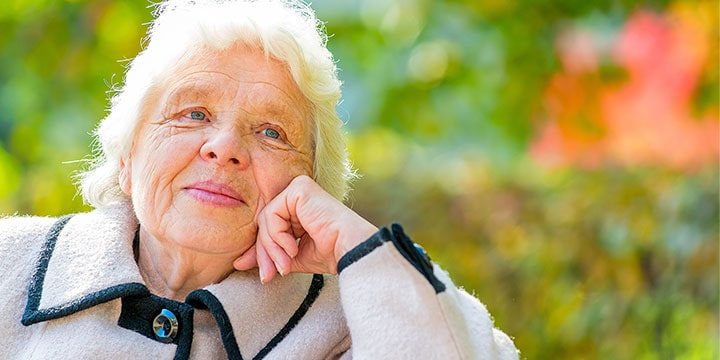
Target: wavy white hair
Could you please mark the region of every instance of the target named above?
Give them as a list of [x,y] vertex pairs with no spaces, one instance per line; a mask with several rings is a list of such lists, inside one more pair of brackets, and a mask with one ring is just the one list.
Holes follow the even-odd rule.
[[333,196],[342,200],[347,194],[350,180],[355,176],[350,166],[341,129],[342,123],[335,109],[341,96],[340,85],[332,55],[326,47],[327,38],[322,24],[317,19],[312,9],[303,2],[291,0],[251,0],[229,1],[207,0],[170,0],[159,3],[154,13],[155,19],[150,25],[144,48],[130,63],[125,74],[124,84],[112,97],[108,116],[101,121],[95,132],[96,149],[89,169],[78,175],[79,189],[85,201],[97,208],[127,197],[120,189],[118,181],[120,159],[129,154],[144,104],[154,87],[173,72],[181,56],[199,47],[224,50],[237,43],[260,46],[268,56],[286,63],[292,76],[303,94],[310,101],[314,127],[314,180]]

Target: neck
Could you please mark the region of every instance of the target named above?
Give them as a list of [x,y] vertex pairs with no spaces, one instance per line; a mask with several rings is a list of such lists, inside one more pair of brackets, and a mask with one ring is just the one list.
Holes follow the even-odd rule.
[[138,257],[137,261],[140,272],[150,292],[158,296],[179,301],[183,301],[190,292],[221,281],[230,275],[234,270],[232,263],[239,254],[211,254],[185,248],[171,242],[157,239],[141,227],[139,231],[139,242],[137,252]]

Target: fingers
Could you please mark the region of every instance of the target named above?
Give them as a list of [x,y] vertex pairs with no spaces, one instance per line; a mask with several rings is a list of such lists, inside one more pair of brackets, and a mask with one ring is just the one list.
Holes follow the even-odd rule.
[[[369,223],[326,192],[310,178],[305,176],[298,176],[288,186],[265,205],[258,213],[256,218],[258,227],[256,247],[257,264],[260,270],[261,280],[265,283],[271,280],[277,271],[282,275],[292,272],[329,273],[336,273],[338,255],[343,255],[346,251],[365,239],[366,228],[371,226],[357,226]],[[303,239],[298,245],[297,238]]]
[[258,250],[258,256],[265,256],[269,259],[269,263],[265,262],[258,264],[262,272],[264,265],[271,266],[273,274],[277,270],[282,276],[290,272],[290,264],[291,258],[284,248],[278,245],[278,241],[285,240],[285,235],[293,237],[286,233],[272,233],[268,232],[266,227],[265,231],[259,230],[257,244]]
[[282,251],[292,258],[296,256],[298,252],[297,239],[296,232],[300,231],[302,234],[303,230],[295,230],[292,228],[291,221],[289,214],[285,217],[283,216],[286,211],[282,211],[280,214],[272,212],[266,212],[263,218],[263,227],[267,236],[272,242],[272,246],[268,246],[267,249],[270,253],[271,257],[275,260],[274,253]]
[[233,264],[234,268],[239,271],[243,271],[251,269],[257,267],[256,245],[254,245],[247,250],[234,261]]
[[292,258],[296,256],[298,252],[298,248],[288,209],[284,207],[285,201],[270,202],[267,207],[262,211],[257,220],[258,224],[258,230],[256,246],[257,248],[257,261],[260,272],[261,282],[266,283],[273,279],[277,270],[282,276],[288,274],[291,270],[291,264]]
[[265,250],[261,243],[258,241],[258,246],[256,247],[257,259],[258,266],[261,283],[265,284],[272,280],[276,273],[276,268],[274,263]]

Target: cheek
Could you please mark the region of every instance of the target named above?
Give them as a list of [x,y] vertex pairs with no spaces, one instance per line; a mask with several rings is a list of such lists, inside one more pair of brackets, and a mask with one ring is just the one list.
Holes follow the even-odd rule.
[[169,180],[164,176],[168,173],[162,167],[158,167],[156,162],[146,158],[147,162],[140,164],[142,167],[137,167],[133,170],[132,189],[132,200],[137,212],[142,221],[148,221],[152,218],[157,218],[168,206],[172,198],[172,193],[169,184]]
[[140,153],[136,154],[133,160],[132,182],[134,194],[141,195],[144,201],[156,201],[171,194],[171,189],[172,182],[185,167],[190,163],[197,153],[197,146],[193,140],[193,136],[186,134],[171,135],[166,131],[155,131],[144,138],[138,145],[138,149],[143,149]]
[[270,200],[285,189],[290,182],[296,177],[300,175],[305,175],[312,176],[312,162],[307,155],[292,152],[264,153],[253,155],[253,162],[255,178],[261,198],[266,202]]

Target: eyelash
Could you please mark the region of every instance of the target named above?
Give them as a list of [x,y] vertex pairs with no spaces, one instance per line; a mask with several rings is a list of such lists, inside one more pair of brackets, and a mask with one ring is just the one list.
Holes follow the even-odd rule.
[[[264,135],[273,139],[278,139],[278,140],[282,138],[282,134],[277,130],[272,128],[266,128],[262,130],[261,129],[261,133],[265,134]],[[269,134],[267,133],[271,131],[275,135],[277,135],[277,137],[269,135]]]
[[[205,121],[209,120],[209,115],[206,110],[200,109],[195,109],[189,111],[185,113],[184,117],[188,118],[189,120],[196,121]],[[202,118],[195,118],[194,119],[193,114],[197,114],[202,115]]]
[[[274,126],[268,124],[264,124],[260,129],[258,129],[257,133],[265,137],[271,141],[279,141],[284,143],[288,143],[286,136],[283,130]],[[268,135],[268,132],[273,132],[277,133],[277,138]]]

